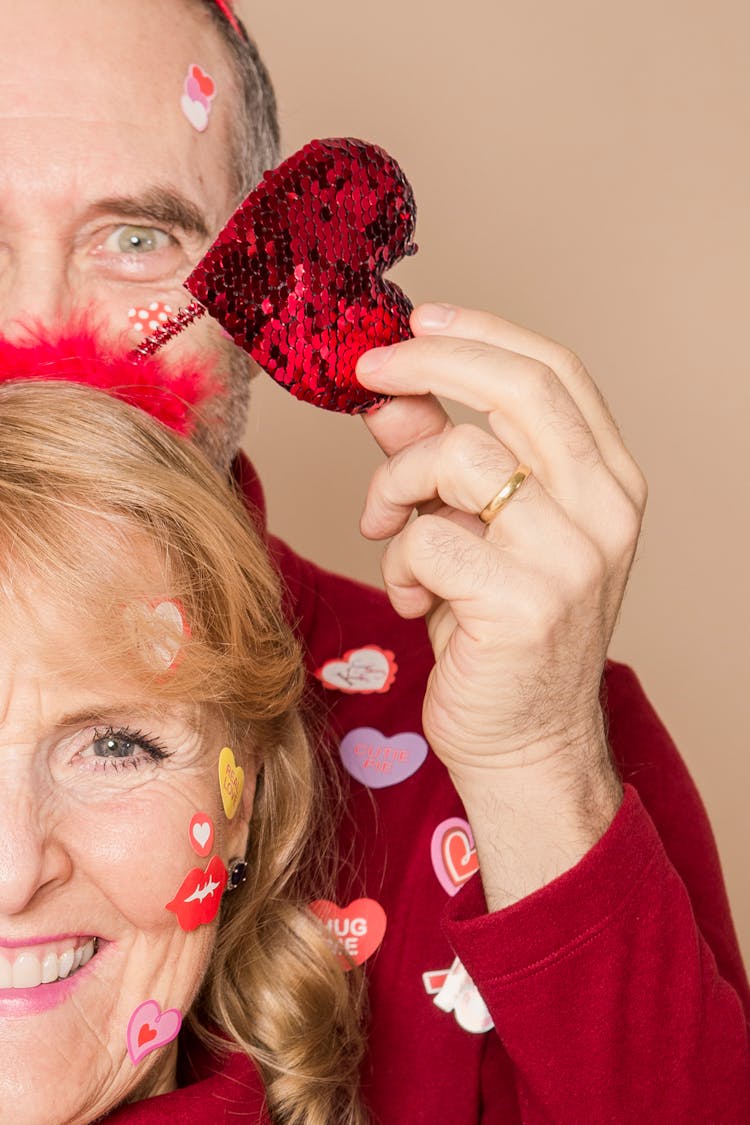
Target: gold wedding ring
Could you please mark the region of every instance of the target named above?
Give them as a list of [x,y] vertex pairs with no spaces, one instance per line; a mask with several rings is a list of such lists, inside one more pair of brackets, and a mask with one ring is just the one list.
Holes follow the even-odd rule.
[[527,465],[520,464],[504,485],[478,514],[481,521],[486,524],[490,524],[494,519],[510,501],[521,486],[531,474],[531,470]]

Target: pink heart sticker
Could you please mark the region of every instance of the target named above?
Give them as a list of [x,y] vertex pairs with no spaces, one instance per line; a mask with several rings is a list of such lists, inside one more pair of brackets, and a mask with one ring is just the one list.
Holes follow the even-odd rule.
[[327,661],[314,675],[327,687],[348,694],[374,694],[387,692],[393,684],[398,668],[392,651],[382,649],[376,645],[370,645],[347,651],[342,657]]
[[199,83],[196,78],[191,76],[186,79],[185,86],[185,94],[190,100],[201,103],[204,107],[208,108],[209,100],[203,93]]
[[309,909],[325,926],[334,940],[336,950],[343,950],[339,955],[342,968],[346,971],[352,968],[352,961],[356,965],[361,965],[378,949],[383,939],[387,923],[385,911],[375,900],[363,898],[354,901],[347,907],[342,908],[328,900],[317,900],[311,903]]
[[428,744],[422,736],[413,732],[402,732],[388,737],[375,728],[364,727],[351,730],[340,743],[340,754],[343,765],[350,775],[370,788],[377,789],[396,785],[412,776],[422,765],[428,753]]
[[163,1012],[155,1000],[147,1000],[138,1006],[131,1016],[127,1030],[127,1048],[132,1062],[135,1066],[149,1053],[173,1041],[179,1033],[182,1021],[181,1013],[176,1009],[168,1009]]
[[211,817],[202,812],[198,812],[191,819],[189,830],[189,837],[191,845],[196,853],[203,858],[207,857],[212,850],[214,839],[214,827]]
[[461,818],[449,818],[438,825],[433,834],[431,842],[431,857],[434,871],[442,887],[449,895],[454,896],[479,868],[479,864],[471,828],[467,821]]
[[189,75],[197,84],[202,95],[210,99],[214,97],[216,88],[214,80],[197,64],[193,64],[190,68]]

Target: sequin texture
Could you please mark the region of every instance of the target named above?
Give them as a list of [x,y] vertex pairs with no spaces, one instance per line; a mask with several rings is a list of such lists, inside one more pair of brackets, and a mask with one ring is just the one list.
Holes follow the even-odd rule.
[[416,214],[412,190],[398,164],[380,148],[352,138],[313,141],[266,176],[235,213],[185,283],[190,292],[273,379],[297,398],[330,410],[352,413],[367,411],[385,399],[360,385],[355,376],[356,361],[366,350],[409,338],[411,303],[398,286],[382,277],[388,268],[417,249],[412,241]]

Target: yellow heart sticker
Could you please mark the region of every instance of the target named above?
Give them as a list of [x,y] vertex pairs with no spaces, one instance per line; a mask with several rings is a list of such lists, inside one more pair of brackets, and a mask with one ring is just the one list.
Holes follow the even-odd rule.
[[241,767],[237,766],[233,752],[230,748],[225,747],[220,751],[219,764],[219,782],[222,801],[225,813],[228,819],[233,819],[240,804],[244,785],[244,771]]

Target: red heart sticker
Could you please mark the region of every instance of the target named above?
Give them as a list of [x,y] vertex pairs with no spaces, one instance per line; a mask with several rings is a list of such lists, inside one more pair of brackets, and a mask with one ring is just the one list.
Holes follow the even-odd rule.
[[137,1036],[137,1044],[139,1048],[147,1044],[156,1038],[157,1034],[157,1030],[146,1023],[140,1029]]
[[412,241],[416,212],[412,190],[398,164],[379,147],[351,138],[313,141],[273,171],[266,172],[261,184],[243,202],[185,283],[189,291],[272,378],[298,398],[330,410],[359,413],[384,401],[384,397],[364,388],[355,376],[356,363],[366,350],[409,338],[411,303],[397,285],[384,279],[384,273],[403,257],[417,250]]
[[461,818],[449,818],[438,825],[433,834],[431,844],[431,856],[434,871],[445,891],[452,896],[479,870],[479,864],[471,828],[467,821]]
[[203,858],[207,857],[212,851],[215,833],[212,819],[207,813],[199,812],[192,817],[189,828],[189,835],[190,843],[195,852]]
[[214,96],[216,88],[213,80],[209,75],[205,73],[199,65],[193,64],[190,68],[190,73],[197,83],[201,92],[205,97],[210,99]]
[[385,911],[375,900],[363,898],[353,901],[349,906],[342,908],[328,900],[317,900],[311,903],[309,909],[325,926],[334,940],[337,951],[342,950],[339,954],[340,962],[345,971],[352,968],[352,962],[356,965],[361,965],[378,949],[383,939],[387,923]]

